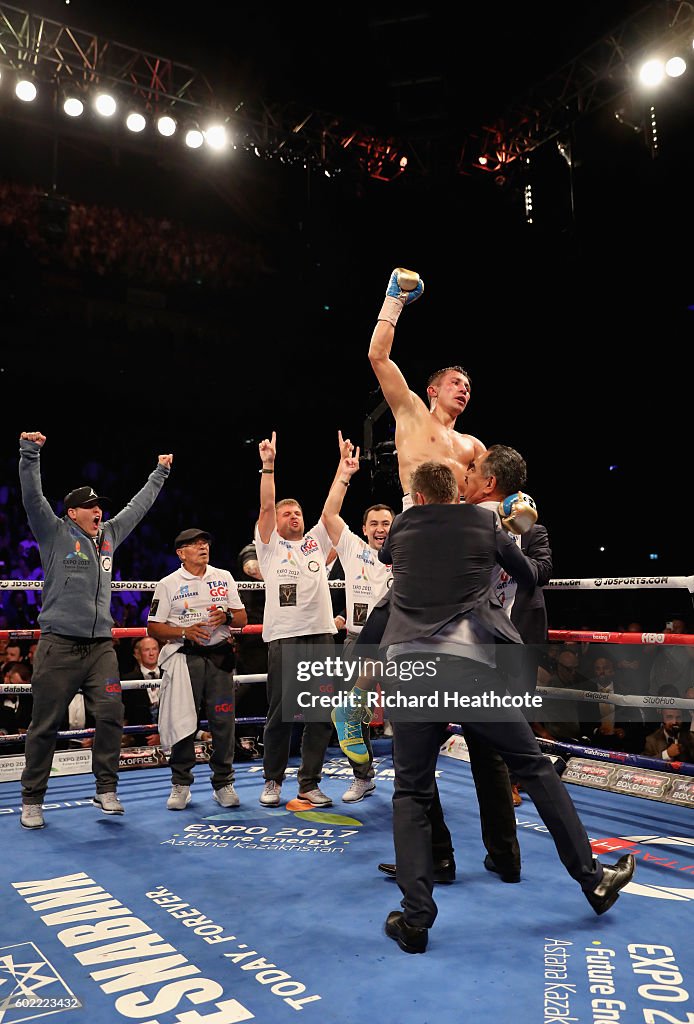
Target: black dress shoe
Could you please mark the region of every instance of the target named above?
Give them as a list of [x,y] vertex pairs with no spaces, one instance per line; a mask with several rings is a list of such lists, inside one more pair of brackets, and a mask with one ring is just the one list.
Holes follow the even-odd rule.
[[[451,884],[455,881],[456,873],[456,868],[455,861],[451,859],[446,859],[434,863],[434,876],[433,881],[437,884]],[[390,877],[396,878],[396,864],[380,863],[377,868]]]
[[584,892],[587,899],[598,916],[604,913],[616,902],[620,891],[631,879],[635,870],[635,860],[632,854],[627,854],[619,859],[614,865],[603,865],[604,871],[601,883],[591,892]]
[[408,953],[425,953],[428,940],[428,929],[410,926],[405,923],[403,911],[394,911],[389,913],[385,925],[385,931],[388,936],[394,939],[402,950]]
[[486,854],[484,862],[484,866],[487,870],[498,874],[503,882],[512,883],[520,882],[521,878],[520,870],[504,871],[497,867],[489,854]]

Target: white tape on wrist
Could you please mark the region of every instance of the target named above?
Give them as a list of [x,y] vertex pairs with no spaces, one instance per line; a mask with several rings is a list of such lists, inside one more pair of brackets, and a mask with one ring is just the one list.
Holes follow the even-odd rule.
[[381,310],[377,319],[386,321],[390,323],[395,327],[398,319],[404,307],[404,302],[392,296],[386,296]]

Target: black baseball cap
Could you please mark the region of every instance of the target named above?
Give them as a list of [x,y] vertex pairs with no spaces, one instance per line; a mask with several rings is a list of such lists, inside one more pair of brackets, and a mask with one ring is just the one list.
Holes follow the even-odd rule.
[[200,529],[190,528],[179,533],[175,539],[174,545],[176,550],[184,545],[201,538],[208,541],[211,541],[211,534],[208,532]]
[[87,485],[75,489],[69,492],[64,499],[64,505],[66,509],[75,508],[88,508],[97,505],[111,505],[111,499],[107,497],[98,495],[91,486]]

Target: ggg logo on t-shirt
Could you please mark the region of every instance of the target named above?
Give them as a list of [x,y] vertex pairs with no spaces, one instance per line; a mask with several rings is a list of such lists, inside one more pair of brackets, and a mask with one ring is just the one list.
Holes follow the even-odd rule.
[[300,549],[302,554],[307,555],[315,553],[319,550],[319,546],[315,539],[308,534]]

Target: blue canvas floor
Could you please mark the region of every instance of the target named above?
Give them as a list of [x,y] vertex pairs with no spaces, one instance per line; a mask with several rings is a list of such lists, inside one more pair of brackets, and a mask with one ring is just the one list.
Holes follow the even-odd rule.
[[[92,776],[52,778],[44,830],[28,832],[19,827],[20,783],[0,785],[0,835],[3,853],[0,941],[0,1024],[42,1019],[58,1024],[107,1023],[135,1020],[149,1024],[230,1024],[242,1021],[360,1024],[374,1018],[381,1024],[445,1024],[512,1020],[518,1024],[689,1021],[694,987],[694,946],[689,905],[694,899],[694,816],[689,809],[571,786],[570,791],[598,853],[609,863],[631,848],[638,862],[635,880],[608,914],[598,919],[559,862],[553,844],[526,794],[517,814],[523,862],[522,884],[508,886],[484,869],[476,801],[468,764],[445,757],[439,759],[441,795],[455,842],[459,881],[434,890],[440,912],[425,956],[407,956],[382,932],[386,914],[400,905],[397,885],[377,871],[378,861],[393,859],[391,824],[392,767],[388,741],[381,741],[375,795],[354,806],[340,802],[350,777],[345,761],[331,750],[322,787],[335,800],[332,809],[297,813],[259,806],[263,767],[258,761],[236,766],[241,808],[225,812],[212,801],[206,765],[197,767],[193,802],[180,814],[165,809],[170,783],[167,769],[123,772],[119,790],[127,814],[107,817],[91,805]],[[296,780],[288,778],[281,793],[286,801],[296,796]]]

